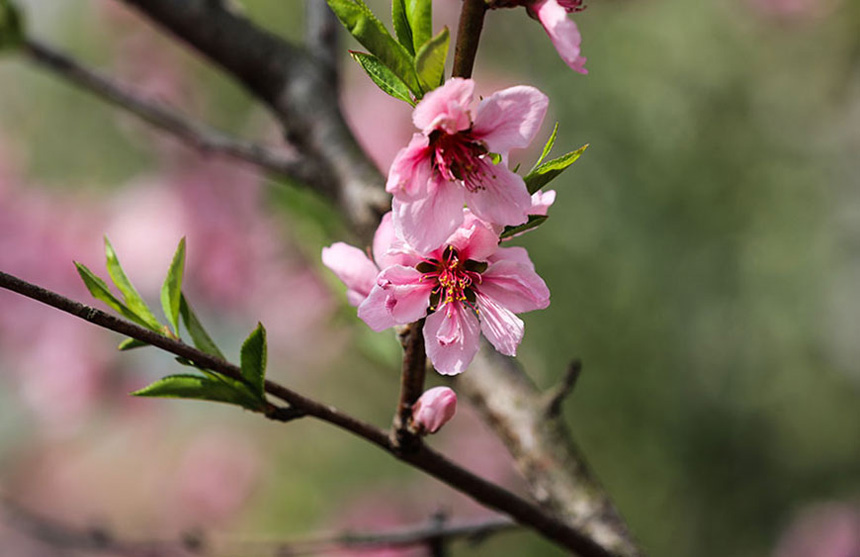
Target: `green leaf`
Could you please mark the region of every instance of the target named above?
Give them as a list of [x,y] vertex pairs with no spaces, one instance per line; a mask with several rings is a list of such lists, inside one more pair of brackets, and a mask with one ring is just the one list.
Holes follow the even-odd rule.
[[500,240],[515,236],[516,235],[533,229],[544,223],[549,218],[545,215],[529,215],[529,218],[527,222],[521,225],[515,226],[507,226],[500,235]]
[[148,343],[132,338],[126,339],[118,345],[118,350],[123,351],[130,350],[150,345]]
[[550,182],[576,161],[590,145],[586,144],[577,150],[566,154],[558,158],[551,160],[540,165],[529,173],[524,179],[528,189],[529,193],[534,193]]
[[433,35],[432,30],[432,0],[405,0],[406,15],[411,28],[414,51],[418,52],[423,45],[430,40]]
[[181,293],[185,263],[185,238],[183,237],[180,242],[172,260],[167,276],[162,287],[161,296],[162,307],[166,317],[172,326],[175,334],[179,335],[179,325],[178,325],[180,309]]
[[546,158],[550,152],[555,143],[559,126],[557,121],[549,138],[544,147],[541,155],[531,170],[530,173],[536,169]]
[[0,51],[19,47],[24,41],[24,31],[23,18],[15,3],[10,0],[0,0]]
[[345,27],[352,35],[407,85],[412,92],[420,96],[422,91],[413,63],[413,57],[410,52],[393,37],[362,0],[327,0],[329,5]]
[[125,303],[129,309],[137,315],[146,323],[146,327],[154,331],[159,332],[163,331],[162,326],[143,300],[124,272],[113,248],[107,237],[103,238],[105,243],[106,265],[109,274],[114,283],[123,295]]
[[113,295],[104,281],[82,264],[75,262],[75,266],[85,285],[94,298],[102,301],[124,317],[144,327],[150,327],[141,318]]
[[262,398],[264,394],[265,371],[267,363],[267,351],[266,332],[262,324],[258,323],[257,327],[249,336],[242,345],[240,359],[240,365],[243,378],[252,386],[252,392]]
[[225,357],[206,331],[193,311],[184,294],[182,294],[180,304],[180,312],[184,323],[196,348],[206,353],[219,358],[223,360]]
[[413,106],[416,105],[410,94],[409,89],[403,81],[398,77],[375,56],[362,52],[350,51],[349,53],[354,60],[360,65],[380,89],[387,94],[393,97],[406,102]]
[[406,10],[405,0],[393,0],[392,5],[392,16],[395,32],[399,42],[410,54],[414,55],[415,51],[412,34],[411,26],[409,22]]
[[438,87],[444,79],[445,64],[448,52],[450,40],[450,36],[448,28],[444,27],[440,33],[423,44],[416,54],[415,59],[415,67],[420,81],[425,91],[430,91]]
[[139,390],[132,393],[133,396],[203,400],[233,404],[255,411],[261,411],[264,407],[264,402],[251,397],[249,393],[235,388],[228,383],[212,378],[188,374],[179,374],[165,377]]

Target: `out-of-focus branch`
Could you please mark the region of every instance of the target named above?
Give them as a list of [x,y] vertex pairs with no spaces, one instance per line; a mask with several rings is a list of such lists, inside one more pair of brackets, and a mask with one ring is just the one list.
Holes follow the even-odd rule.
[[545,413],[548,418],[555,418],[561,415],[562,405],[565,400],[569,397],[575,387],[582,370],[582,365],[581,360],[577,359],[571,362],[562,380],[559,384],[545,392],[543,397]]
[[[524,526],[529,526],[551,540],[585,557],[607,557],[613,554],[539,506],[520,497],[507,490],[480,477],[454,463],[441,454],[420,443],[414,451],[402,452],[391,440],[386,432],[335,408],[302,395],[277,383],[267,380],[264,387],[267,393],[289,404],[289,409],[270,405],[265,415],[272,419],[281,419],[280,413],[285,413],[290,421],[298,414],[314,417],[343,429],[379,447],[402,461],[406,462],[467,495],[483,505],[508,515]],[[83,304],[74,301],[0,271],[0,287],[53,307],[99,326],[139,340],[186,359],[198,366],[241,381],[242,373],[239,367],[185,344]]]
[[338,75],[339,49],[340,43],[339,38],[340,24],[337,18],[325,1],[315,0],[305,0],[306,33],[305,44],[309,53],[329,68],[332,85],[336,88]]
[[515,530],[518,525],[504,518],[492,518],[479,521],[460,521],[451,523],[434,519],[427,523],[374,532],[347,532],[331,535],[323,535],[281,542],[252,542],[228,541],[211,546],[201,534],[193,532],[174,540],[135,540],[123,539],[102,528],[79,528],[32,512],[4,498],[2,502],[2,514],[10,525],[18,528],[29,536],[49,546],[65,550],[88,551],[138,557],[142,555],[177,556],[216,556],[220,555],[267,556],[327,554],[340,549],[370,550],[430,546],[441,542],[445,546],[455,541],[478,543],[496,535]]
[[39,41],[28,39],[22,46],[22,50],[35,64],[76,85],[98,96],[109,103],[130,112],[152,125],[172,135],[202,153],[223,156],[259,167],[269,173],[305,183],[312,183],[318,175],[309,162],[294,157],[288,158],[257,144],[239,139],[192,120],[157,101],[144,98],[141,94],[82,64],[69,56]]
[[542,504],[568,523],[585,532],[607,551],[628,557],[640,556],[644,554],[637,546],[619,513],[612,503],[606,491],[592,473],[574,442],[561,416],[547,416],[546,393],[540,392],[514,359],[501,355],[485,342],[483,347],[468,370],[456,379],[457,389],[470,399],[484,418],[500,436],[512,455],[518,468],[529,483],[531,492]]
[[399,400],[392,427],[392,440],[399,450],[407,452],[414,451],[420,443],[420,437],[412,433],[409,429],[413,406],[423,392],[427,361],[423,333],[424,319],[408,325],[399,333],[403,350],[403,359],[401,375],[401,387]]

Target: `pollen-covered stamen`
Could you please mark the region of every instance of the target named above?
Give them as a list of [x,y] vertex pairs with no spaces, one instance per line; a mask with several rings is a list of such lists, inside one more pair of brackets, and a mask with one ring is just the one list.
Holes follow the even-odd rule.
[[486,176],[492,175],[493,164],[486,147],[480,142],[472,138],[469,131],[465,131],[454,134],[450,134],[437,130],[430,135],[430,145],[433,150],[432,161],[434,169],[447,181],[459,183],[471,192],[486,188],[483,183]]
[[470,260],[461,260],[455,248],[449,246],[444,250],[441,260],[431,259],[423,261],[417,265],[416,269],[423,273],[421,279],[423,281],[433,281],[435,285],[431,293],[431,310],[436,310],[449,303],[464,303],[475,310],[474,304],[476,299],[473,287],[481,283],[481,274],[487,267],[486,263]]

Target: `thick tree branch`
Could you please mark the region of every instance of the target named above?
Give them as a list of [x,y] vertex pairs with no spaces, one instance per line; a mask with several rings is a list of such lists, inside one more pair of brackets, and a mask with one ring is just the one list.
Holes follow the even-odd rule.
[[318,175],[309,162],[295,158],[288,158],[251,142],[232,137],[224,133],[192,120],[159,102],[145,98],[140,94],[85,66],[70,57],[43,43],[31,39],[22,44],[22,50],[35,64],[76,85],[93,93],[109,103],[132,113],[152,125],[176,137],[193,148],[205,154],[215,154],[254,165],[269,173],[305,183],[314,183]]
[[[534,529],[555,542],[583,556],[607,557],[613,554],[538,506],[466,470],[425,445],[421,445],[413,452],[401,452],[390,439],[385,431],[342,412],[333,407],[307,397],[277,383],[266,380],[265,391],[274,397],[288,403],[292,412],[300,412],[336,426],[356,435],[467,495],[483,505],[508,515],[518,522]],[[7,274],[0,271],[0,287],[12,291],[60,310],[99,326],[142,341],[188,360],[201,367],[241,381],[243,376],[239,367],[180,342],[113,316]]]
[[630,557],[644,555],[635,543],[620,515],[613,505],[607,493],[589,469],[584,458],[573,442],[564,421],[560,416],[547,417],[545,393],[540,392],[514,359],[501,355],[485,342],[470,368],[456,379],[457,389],[472,401],[484,418],[501,437],[513,456],[518,468],[530,484],[530,491],[542,504],[568,523],[585,532],[607,551]]

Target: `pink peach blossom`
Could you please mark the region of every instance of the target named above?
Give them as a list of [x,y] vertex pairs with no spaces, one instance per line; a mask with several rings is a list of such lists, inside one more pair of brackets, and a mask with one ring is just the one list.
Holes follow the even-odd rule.
[[435,433],[446,423],[452,419],[456,411],[457,399],[456,393],[448,387],[441,386],[429,389],[420,396],[413,406],[412,411],[413,426],[420,433]]
[[[524,334],[523,322],[514,314],[545,308],[549,303],[549,292],[544,281],[537,275],[524,247],[498,248],[498,233],[492,225],[478,218],[469,209],[462,209],[463,222],[440,247],[426,251],[415,250],[391,232],[393,227],[390,216],[384,218],[374,244],[375,263],[358,251],[350,252],[338,244],[324,251],[324,261],[348,286],[351,304],[364,297],[358,306],[358,316],[376,331],[425,318],[424,335],[427,354],[437,371],[446,375],[457,374],[465,370],[477,352],[481,333],[503,354],[513,356]],[[370,264],[380,269],[371,289],[367,292],[368,278],[372,272]],[[363,270],[357,273],[344,272],[350,264]],[[367,260],[356,264],[360,255]]]
[[[462,205],[467,204],[478,217],[495,224],[516,225],[527,221],[531,200],[522,177],[508,169],[506,163],[509,150],[528,146],[542,123],[548,104],[548,98],[534,87],[518,86],[502,90],[481,101],[473,119],[469,108],[472,101],[475,84],[470,79],[454,78],[441,87],[426,95],[413,112],[413,123],[422,131],[415,134],[408,145],[397,154],[389,172],[386,188],[394,197],[392,208],[394,225],[398,234],[419,251],[428,252],[439,247],[463,221]],[[501,155],[501,160],[494,161],[493,154]]]
[[560,56],[570,68],[582,74],[589,73],[584,67],[587,58],[581,56],[581,35],[575,22],[567,17],[568,13],[582,11],[582,0],[538,0],[527,6],[528,14],[539,20],[554,45]]

